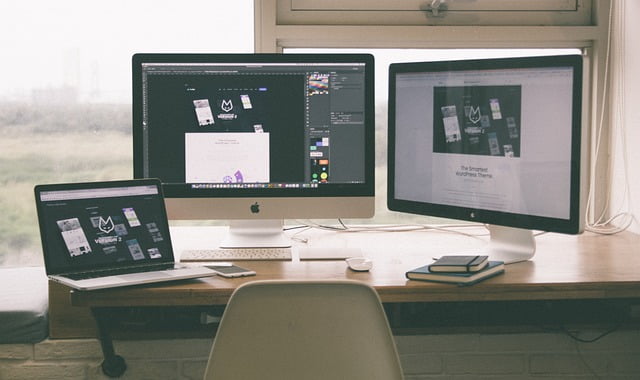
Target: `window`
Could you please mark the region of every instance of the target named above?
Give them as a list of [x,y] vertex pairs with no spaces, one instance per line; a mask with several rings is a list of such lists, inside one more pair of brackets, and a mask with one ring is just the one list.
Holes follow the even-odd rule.
[[249,0],[222,2],[206,0],[187,0],[180,2],[161,0],[114,1],[101,3],[73,0],[57,1],[35,0],[27,2],[6,2],[0,5],[0,43],[3,47],[3,61],[0,72],[0,177],[1,185],[0,204],[0,266],[41,264],[41,250],[33,196],[33,186],[42,183],[120,179],[132,177],[131,109],[131,55],[136,52],[253,52],[253,2]]

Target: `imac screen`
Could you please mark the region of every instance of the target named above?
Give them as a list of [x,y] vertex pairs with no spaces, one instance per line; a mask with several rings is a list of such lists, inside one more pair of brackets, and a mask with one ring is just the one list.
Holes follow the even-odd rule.
[[136,54],[133,58],[134,178],[158,178],[162,181],[170,219],[243,219],[248,220],[296,218],[344,218],[372,216],[374,207],[374,139],[373,56],[365,54]]
[[390,70],[389,123],[389,179],[388,206],[392,210],[486,223],[497,226],[578,234],[582,228],[580,207],[582,59],[580,55],[558,56],[392,64]]

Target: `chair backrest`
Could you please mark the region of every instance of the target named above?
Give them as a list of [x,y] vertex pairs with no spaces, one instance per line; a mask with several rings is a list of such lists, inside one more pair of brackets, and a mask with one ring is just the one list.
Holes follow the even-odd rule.
[[337,379],[362,380],[382,379],[387,380],[402,379],[402,372],[394,340],[385,314],[375,289],[363,283],[352,281],[256,281],[239,286],[232,296],[225,310],[214,341],[204,379],[294,379],[298,380],[325,379]]

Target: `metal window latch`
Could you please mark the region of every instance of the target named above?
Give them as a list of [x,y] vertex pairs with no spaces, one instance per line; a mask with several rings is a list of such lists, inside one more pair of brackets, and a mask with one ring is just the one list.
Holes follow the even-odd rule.
[[443,17],[444,15],[442,12],[447,10],[447,5],[445,4],[446,0],[431,0],[431,4],[426,4],[424,7],[425,12],[430,12],[433,17]]

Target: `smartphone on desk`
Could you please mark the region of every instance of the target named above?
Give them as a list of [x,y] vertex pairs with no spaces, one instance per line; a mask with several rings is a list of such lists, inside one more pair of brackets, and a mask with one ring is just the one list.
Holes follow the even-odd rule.
[[223,277],[231,278],[236,277],[250,276],[257,275],[255,271],[248,269],[235,265],[223,265],[219,266],[213,265],[205,265],[214,271],[219,275]]

